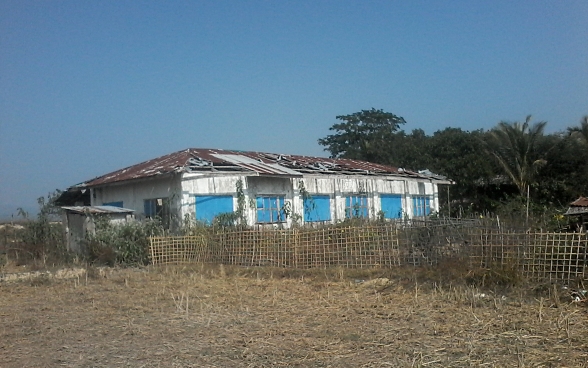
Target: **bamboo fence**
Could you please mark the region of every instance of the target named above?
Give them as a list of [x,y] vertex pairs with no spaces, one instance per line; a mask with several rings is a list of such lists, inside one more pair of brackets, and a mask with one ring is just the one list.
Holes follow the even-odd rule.
[[435,265],[444,260],[453,259],[462,259],[471,267],[517,267],[524,277],[535,280],[571,280],[585,277],[586,255],[588,240],[586,234],[574,233],[533,233],[499,230],[501,229],[443,223],[402,225],[397,223],[350,226],[331,226],[311,229],[301,228],[284,230],[272,229],[210,229],[204,233],[194,236],[178,236],[154,237],[150,239],[150,251],[151,261],[153,265],[187,263],[213,263],[243,266],[261,266],[305,269],[334,267],[357,268],[385,268],[410,265],[414,266]]

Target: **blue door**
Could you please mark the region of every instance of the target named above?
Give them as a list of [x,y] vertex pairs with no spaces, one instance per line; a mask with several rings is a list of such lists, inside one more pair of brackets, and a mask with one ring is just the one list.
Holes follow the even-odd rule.
[[384,217],[388,219],[398,219],[402,218],[403,213],[402,206],[402,195],[381,195],[381,210],[385,213]]
[[233,196],[213,195],[215,196],[195,196],[195,208],[196,220],[211,224],[215,217],[223,213],[233,213]]

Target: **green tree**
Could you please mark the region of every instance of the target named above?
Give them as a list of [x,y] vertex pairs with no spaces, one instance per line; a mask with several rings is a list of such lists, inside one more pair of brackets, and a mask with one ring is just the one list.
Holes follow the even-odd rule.
[[568,132],[571,138],[575,139],[588,147],[588,115],[584,116],[579,126],[572,127],[568,128]]
[[540,122],[530,125],[531,119],[531,115],[529,115],[524,122],[516,122],[510,123],[502,121],[494,129],[489,132],[489,141],[488,150],[498,163],[505,173],[516,186],[523,197],[527,191],[530,184],[534,182],[535,177],[539,169],[546,164],[546,161],[539,156],[538,143],[542,137],[546,122]]
[[586,142],[582,141],[563,133],[555,133],[544,136],[539,143],[538,150],[545,153],[544,157],[547,161],[547,163],[536,176],[536,185],[533,187],[534,191],[535,202],[551,206],[558,206],[567,207],[570,201],[575,200],[578,196],[588,194],[588,153]]
[[421,129],[414,129],[410,134],[406,134],[403,130],[392,135],[388,141],[386,146],[382,146],[382,158],[382,163],[415,171],[422,169],[431,168],[432,154],[429,146],[431,138]]
[[[480,130],[471,132],[449,127],[434,133],[430,140],[429,149],[432,159],[428,168],[433,172],[444,175],[453,180],[455,184],[450,187],[450,199],[453,204],[452,209],[457,211],[459,206],[464,210],[480,211],[489,210],[493,201],[496,190],[492,183],[492,179],[495,175],[495,166],[484,152],[484,141],[486,133]],[[444,197],[442,203],[446,202]]]
[[335,117],[343,122],[334,124],[330,129],[336,133],[332,134],[318,140],[319,145],[325,146],[325,150],[328,151],[333,158],[350,158],[381,163],[386,161],[386,153],[393,136],[406,121],[402,118],[393,114],[372,108],[371,110],[364,110],[348,115],[343,115]]

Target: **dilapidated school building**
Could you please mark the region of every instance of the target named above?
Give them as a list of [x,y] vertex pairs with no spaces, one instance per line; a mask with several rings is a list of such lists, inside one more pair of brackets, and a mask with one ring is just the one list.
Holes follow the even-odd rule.
[[335,159],[294,155],[212,149],[197,149],[191,148],[149,160],[93,179],[71,187],[62,196],[59,201],[62,205],[115,206],[134,210],[137,219],[160,217],[168,227],[189,217],[209,224],[220,215],[238,212],[248,225],[270,225],[288,227],[295,221],[301,224],[334,223],[352,217],[393,219],[423,217],[439,210],[439,184],[451,184],[447,179],[426,172],[422,174],[388,166],[350,159]]

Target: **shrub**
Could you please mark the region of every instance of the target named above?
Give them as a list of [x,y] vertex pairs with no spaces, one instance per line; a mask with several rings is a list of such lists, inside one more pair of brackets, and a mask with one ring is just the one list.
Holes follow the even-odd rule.
[[143,221],[144,222],[135,221],[120,223],[111,223],[107,216],[98,216],[94,218],[96,228],[94,234],[87,234],[89,261],[112,265],[116,264],[127,265],[144,265],[148,263],[149,236],[163,235],[164,228],[160,220],[156,219]]
[[18,231],[18,236],[15,236],[14,246],[9,249],[11,254],[18,258],[20,262],[28,260],[36,260],[41,259],[44,263],[48,260],[54,263],[57,262],[67,261],[67,253],[65,243],[65,231],[59,215],[61,210],[53,204],[61,192],[57,191],[48,195],[47,198],[43,197],[38,198],[39,212],[35,219],[31,219],[28,213],[19,207],[19,215],[23,218],[22,229]]

